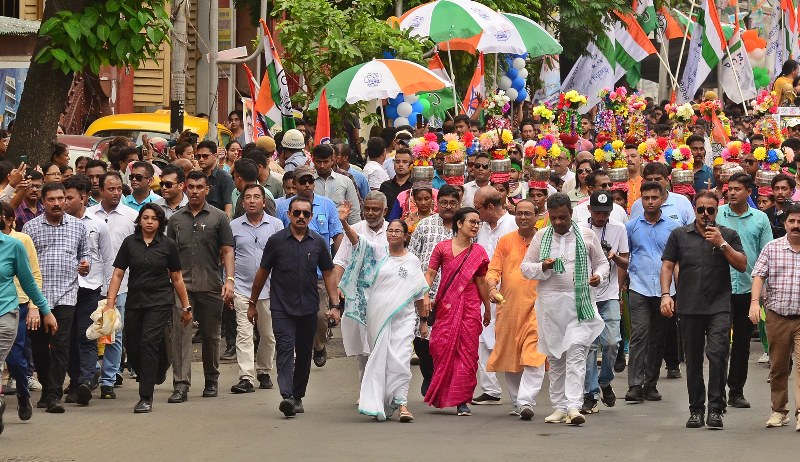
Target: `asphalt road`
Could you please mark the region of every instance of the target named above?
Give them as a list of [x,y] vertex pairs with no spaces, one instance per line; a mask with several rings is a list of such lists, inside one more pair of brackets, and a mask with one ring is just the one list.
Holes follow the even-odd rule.
[[[615,388],[620,398],[616,406],[587,417],[587,423],[580,427],[543,423],[543,418],[550,413],[546,388],[540,394],[533,421],[525,422],[508,415],[507,396],[502,406],[472,406],[473,417],[455,417],[453,409],[436,410],[424,404],[418,390],[422,378],[415,366],[409,406],[416,419],[412,424],[401,424],[395,420],[376,422],[355,412],[358,395],[356,362],[351,358],[331,359],[323,369],[313,368],[308,395],[304,400],[306,413],[286,420],[277,410],[280,397],[276,388],[243,395],[232,395],[227,392],[236,381],[237,368],[233,362],[221,365],[220,397],[202,399],[200,384],[191,389],[188,403],[166,404],[171,389],[168,384],[157,387],[153,414],[136,416],[131,411],[138,398],[134,382],[127,380],[117,391],[117,401],[92,400],[86,408],[68,404],[66,414],[52,416],[37,409],[32,420],[20,423],[15,412],[15,398],[10,398],[5,416],[6,428],[0,439],[0,461],[130,461],[349,460],[420,460],[424,461],[523,460],[646,460],[753,461],[768,457],[773,460],[797,460],[800,432],[794,432],[794,419],[788,428],[764,429],[769,412],[768,368],[755,362],[760,352],[759,344],[753,343],[750,373],[745,393],[754,408],[728,410],[723,431],[684,428],[688,416],[685,380],[662,380],[658,386],[665,399],[657,403],[626,404],[621,398],[627,388],[625,372],[617,376]],[[201,364],[193,363],[193,376],[202,380]]]

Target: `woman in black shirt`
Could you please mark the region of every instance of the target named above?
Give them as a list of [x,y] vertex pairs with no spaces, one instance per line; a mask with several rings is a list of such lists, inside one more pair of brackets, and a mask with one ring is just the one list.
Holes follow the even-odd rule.
[[176,292],[183,308],[181,320],[187,326],[192,320],[191,308],[181,272],[180,262],[176,243],[164,234],[167,223],[163,208],[153,203],[143,205],[137,218],[134,234],[125,238],[116,257],[105,310],[113,309],[125,270],[129,270],[128,295],[125,306],[126,316],[124,328],[128,360],[138,375],[140,400],[134,408],[134,413],[146,413],[151,411],[153,394],[159,362],[159,350],[162,343],[165,329],[171,318]]

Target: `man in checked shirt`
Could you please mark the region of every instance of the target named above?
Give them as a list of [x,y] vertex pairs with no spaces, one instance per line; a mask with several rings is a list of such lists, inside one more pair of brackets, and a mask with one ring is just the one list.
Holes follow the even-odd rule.
[[67,371],[69,355],[71,326],[73,321],[78,291],[78,275],[85,276],[90,272],[90,255],[86,228],[80,220],[64,213],[65,189],[61,183],[46,183],[42,189],[44,213],[24,224],[23,232],[31,237],[39,257],[44,294],[60,327],[55,333],[48,333],[41,327],[31,333],[33,355],[39,377],[43,387],[42,396],[36,406],[45,409],[49,413],[64,413],[64,408],[61,403],[64,381]]

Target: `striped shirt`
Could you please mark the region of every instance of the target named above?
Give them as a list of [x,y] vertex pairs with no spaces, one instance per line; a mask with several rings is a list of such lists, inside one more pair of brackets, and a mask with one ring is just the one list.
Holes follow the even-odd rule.
[[60,224],[54,225],[47,222],[45,215],[41,215],[27,222],[24,226],[22,232],[30,236],[38,255],[42,276],[43,292],[51,307],[62,305],[76,305],[78,288],[78,275],[77,268],[81,260],[90,261],[90,254],[86,228],[82,222],[76,218],[65,214]]

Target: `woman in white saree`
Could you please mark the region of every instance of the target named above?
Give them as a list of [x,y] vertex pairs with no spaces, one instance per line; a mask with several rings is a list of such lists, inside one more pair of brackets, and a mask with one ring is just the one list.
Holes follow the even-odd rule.
[[345,201],[339,208],[339,214],[347,237],[353,245],[350,262],[345,271],[339,286],[345,297],[345,316],[365,325],[371,351],[361,384],[359,403],[359,412],[373,417],[381,421],[391,417],[395,410],[399,409],[401,422],[410,422],[414,419],[407,406],[407,397],[411,376],[410,363],[416,318],[415,307],[421,312],[427,297],[428,289],[418,258],[406,250],[405,243],[408,237],[408,226],[401,220],[395,220],[389,223],[386,232],[388,247],[373,243],[360,237],[346,222],[351,206]]

